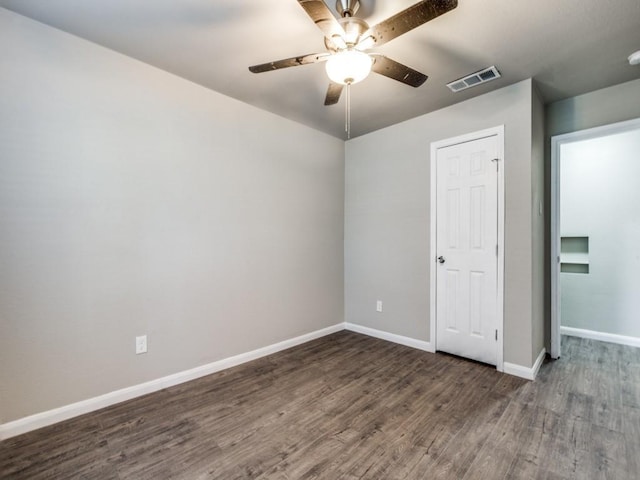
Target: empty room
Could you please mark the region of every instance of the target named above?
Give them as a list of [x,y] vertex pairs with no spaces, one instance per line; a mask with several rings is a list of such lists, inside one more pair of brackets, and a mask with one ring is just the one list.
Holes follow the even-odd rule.
[[546,0],[534,3],[501,0],[0,0],[0,479],[384,479],[636,479],[640,471],[640,212],[637,189],[640,155],[640,1]]

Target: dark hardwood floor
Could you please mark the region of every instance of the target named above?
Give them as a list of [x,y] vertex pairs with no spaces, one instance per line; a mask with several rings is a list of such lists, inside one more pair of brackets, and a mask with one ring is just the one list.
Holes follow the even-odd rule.
[[535,383],[496,372],[494,368],[442,354],[431,354],[349,332],[341,332],[259,360],[27,434],[0,443],[0,478],[5,479],[313,479],[640,479],[640,349],[568,337],[563,337],[563,359],[545,362]]

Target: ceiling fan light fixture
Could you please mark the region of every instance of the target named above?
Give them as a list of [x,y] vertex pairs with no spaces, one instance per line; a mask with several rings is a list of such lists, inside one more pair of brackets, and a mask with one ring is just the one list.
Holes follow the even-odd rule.
[[628,61],[630,65],[640,65],[640,50],[637,51],[633,53],[628,57]]
[[366,78],[371,71],[372,65],[372,58],[367,54],[357,50],[345,50],[332,55],[326,62],[326,71],[328,76],[332,82],[345,85],[358,83]]

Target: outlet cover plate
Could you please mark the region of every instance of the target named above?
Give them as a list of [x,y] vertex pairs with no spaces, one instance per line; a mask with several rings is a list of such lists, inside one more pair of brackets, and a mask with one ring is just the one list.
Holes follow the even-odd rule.
[[136,339],[136,354],[140,354],[147,353],[147,338],[146,334],[141,336],[137,336]]

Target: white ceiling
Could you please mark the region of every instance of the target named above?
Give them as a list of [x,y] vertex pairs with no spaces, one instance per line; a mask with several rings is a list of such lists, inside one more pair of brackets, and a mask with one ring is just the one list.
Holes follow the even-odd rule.
[[[456,9],[377,49],[390,57],[429,75],[428,82],[416,89],[374,74],[352,88],[352,137],[414,117],[530,77],[534,78],[545,101],[550,102],[640,77],[640,66],[629,66],[627,56],[640,48],[640,0],[460,0]],[[0,6],[112,49],[232,97],[344,139],[344,94],[338,105],[325,107],[323,103],[328,82],[322,63],[257,74],[249,73],[247,66],[289,57],[324,51],[323,36],[295,0],[0,0]],[[363,5],[358,15],[372,25],[413,4],[417,0],[362,0]],[[495,64],[504,76],[499,80],[455,94],[446,89],[445,84],[464,75]],[[326,1],[335,13],[333,1]]]

